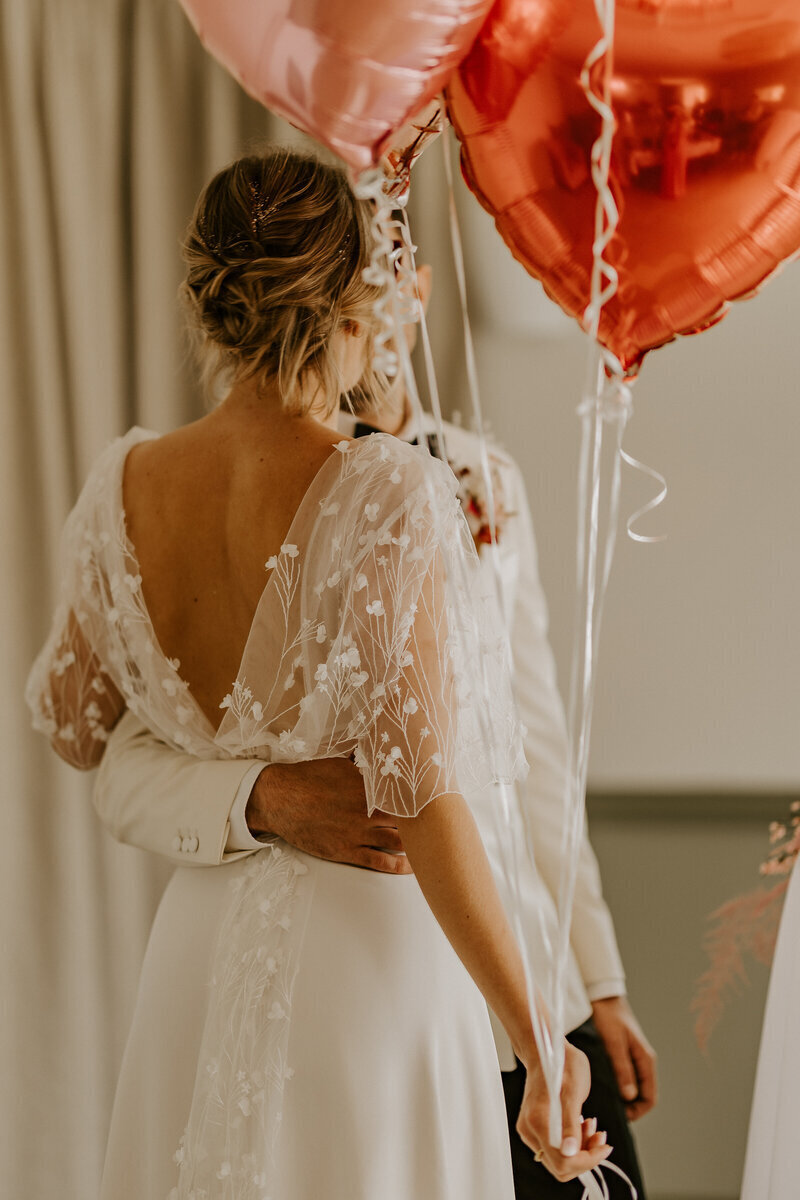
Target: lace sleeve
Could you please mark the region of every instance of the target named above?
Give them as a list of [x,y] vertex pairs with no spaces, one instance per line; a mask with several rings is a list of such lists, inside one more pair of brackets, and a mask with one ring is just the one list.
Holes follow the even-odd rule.
[[286,762],[354,754],[364,776],[368,807],[410,817],[439,795],[519,775],[523,767],[520,732],[512,699],[506,642],[491,599],[483,594],[476,550],[456,494],[457,482],[449,468],[423,451],[383,434],[354,445],[343,442],[335,480],[328,478],[307,538],[289,539],[266,565],[271,574],[255,619],[237,680],[223,703],[225,713],[215,740],[228,753],[254,755]]
[[48,639],[34,662],[26,684],[25,697],[33,716],[33,727],[46,735],[57,753],[71,765],[81,769],[91,769],[100,762],[109,733],[124,710],[125,702],[93,647],[88,633],[91,623],[87,597],[93,588],[107,591],[102,583],[93,546],[100,536],[91,528],[97,490],[104,487],[108,465],[117,452],[118,444],[114,443],[96,463],[62,531],[59,559],[59,599]]
[[108,735],[123,712],[125,705],[122,697],[88,643],[73,609],[61,609],[49,639],[35,663],[26,687],[26,700],[33,714],[33,726],[48,737],[55,751],[72,766],[86,770],[97,766],[103,754]]
[[[352,533],[342,547],[344,571],[338,595],[334,643],[315,668],[314,691],[350,717],[343,735],[354,740],[356,761],[364,777],[369,812],[377,808],[396,815],[413,816],[435,797],[518,775],[524,762],[512,696],[505,640],[490,597],[482,593],[476,550],[456,494],[456,481],[449,469],[423,452],[394,442],[386,462],[377,465],[350,494],[351,504],[336,515],[343,516]],[[328,721],[330,728],[341,727],[341,721]]]

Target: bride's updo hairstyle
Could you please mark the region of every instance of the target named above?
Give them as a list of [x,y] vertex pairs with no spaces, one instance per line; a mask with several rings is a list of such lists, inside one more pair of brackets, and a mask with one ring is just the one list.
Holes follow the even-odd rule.
[[[206,382],[212,387],[252,378],[259,388],[276,385],[286,410],[300,416],[321,394],[329,400],[329,412],[338,405],[343,388],[331,343],[333,336],[357,324],[364,340],[366,368],[358,387],[347,396],[353,411],[377,407],[388,392],[388,380],[371,368],[376,288],[363,282],[362,273],[370,258],[370,208],[355,197],[342,170],[289,148],[274,148],[262,154],[241,158],[217,174],[200,195],[184,242],[183,253],[187,271],[182,290],[198,335],[200,358]],[[320,391],[310,387],[303,397],[303,385],[318,380]]]

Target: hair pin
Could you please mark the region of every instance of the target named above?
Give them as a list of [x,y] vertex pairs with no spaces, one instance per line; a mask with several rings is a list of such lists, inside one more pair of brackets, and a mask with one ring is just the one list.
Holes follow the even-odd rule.
[[249,187],[251,198],[250,211],[252,232],[255,240],[262,240],[266,239],[268,218],[281,206],[276,202],[270,205],[261,191],[257,180],[250,178]]

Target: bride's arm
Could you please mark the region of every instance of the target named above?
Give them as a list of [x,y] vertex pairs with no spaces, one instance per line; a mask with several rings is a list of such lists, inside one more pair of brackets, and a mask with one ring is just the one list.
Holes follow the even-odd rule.
[[542,1149],[544,1165],[560,1180],[569,1180],[597,1165],[611,1153],[603,1138],[581,1122],[581,1107],[589,1091],[590,1078],[587,1059],[567,1043],[564,1079],[561,1091],[563,1133],[560,1149],[549,1146],[549,1099],[534,1040],[528,1006],[522,960],[500,900],[477,827],[464,798],[454,793],[434,799],[415,816],[398,820],[405,850],[427,901],[441,927],[487,1001],[504,1026],[529,1077],[517,1128],[525,1141],[535,1149]]
[[74,613],[70,609],[61,623],[57,622],[30,675],[26,689],[26,699],[33,713],[35,727],[47,735],[55,752],[69,764],[84,771],[96,767],[102,758],[108,736],[125,709],[125,701],[91,648]]

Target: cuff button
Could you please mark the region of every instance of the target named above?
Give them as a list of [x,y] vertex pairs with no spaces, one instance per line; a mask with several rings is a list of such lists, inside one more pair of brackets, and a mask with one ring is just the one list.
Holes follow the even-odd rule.
[[171,844],[172,850],[175,852],[180,852],[182,848],[182,840],[180,836],[176,836],[173,840]]

